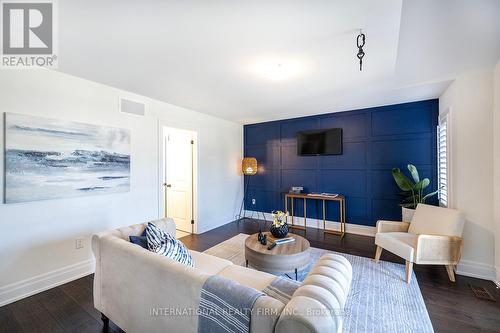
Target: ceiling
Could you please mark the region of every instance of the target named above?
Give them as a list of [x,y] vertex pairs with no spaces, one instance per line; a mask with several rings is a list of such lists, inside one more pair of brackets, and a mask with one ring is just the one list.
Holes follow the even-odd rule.
[[[58,2],[59,30],[59,71],[240,123],[250,123],[439,97],[453,79],[465,71],[494,65],[500,57],[500,0],[470,0],[383,0],[271,1],[267,0],[247,1],[221,0],[208,1],[112,0],[66,0]],[[355,42],[360,27],[366,35],[364,66],[360,73],[356,56],[357,50]]]

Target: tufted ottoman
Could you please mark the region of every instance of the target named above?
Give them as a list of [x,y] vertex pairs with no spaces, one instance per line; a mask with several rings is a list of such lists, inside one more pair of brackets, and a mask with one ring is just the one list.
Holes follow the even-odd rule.
[[342,331],[343,311],[349,291],[352,278],[352,267],[349,261],[345,257],[335,254],[325,254],[320,258],[316,264],[311,270],[301,286],[297,289],[289,303],[284,308],[277,323],[275,332],[327,332],[329,333]]

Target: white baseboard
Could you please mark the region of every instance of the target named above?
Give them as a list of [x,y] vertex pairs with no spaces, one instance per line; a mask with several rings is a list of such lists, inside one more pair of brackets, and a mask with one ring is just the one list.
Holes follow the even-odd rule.
[[[346,223],[346,233],[368,236],[374,237],[376,232],[376,228],[371,226],[359,225],[354,224]],[[323,220],[315,219],[307,217],[307,227],[323,229]],[[340,223],[335,221],[326,221],[326,228],[331,229],[338,230],[340,226]],[[246,216],[250,216],[253,214],[254,217],[258,219],[257,214],[261,216],[262,212],[252,211],[246,210],[245,212]],[[303,225],[303,218],[299,217],[294,217],[294,223],[298,225]],[[264,213],[265,217],[268,221],[272,221],[272,215],[269,213]],[[290,224],[290,216],[288,220]]]
[[234,216],[230,216],[225,218],[220,218],[220,220],[216,223],[203,228],[202,229],[198,228],[195,232],[195,234],[201,234],[212,230],[227,224],[236,220],[236,217]]
[[4,286],[0,287],[0,306],[3,306],[21,299],[35,294],[69,282],[90,274],[94,272],[95,268],[95,259],[89,259],[84,261],[58,269],[45,273],[20,281]]
[[496,267],[496,277],[495,281],[494,281],[498,288],[500,288],[500,267]]
[[494,266],[482,263],[479,263],[467,260],[462,259],[459,263],[456,268],[456,274],[460,275],[494,281],[496,280],[495,268]]

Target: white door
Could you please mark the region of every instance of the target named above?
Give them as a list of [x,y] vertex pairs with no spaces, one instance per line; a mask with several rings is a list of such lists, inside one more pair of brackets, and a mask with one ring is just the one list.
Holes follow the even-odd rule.
[[165,148],[165,180],[164,184],[165,188],[165,216],[174,219],[177,229],[186,232],[192,233],[193,207],[193,180],[194,174],[193,170],[194,140],[195,133],[190,131],[168,128],[164,130]]

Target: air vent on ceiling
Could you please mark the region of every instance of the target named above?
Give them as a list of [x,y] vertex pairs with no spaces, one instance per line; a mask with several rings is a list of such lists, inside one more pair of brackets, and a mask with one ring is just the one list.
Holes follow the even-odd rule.
[[120,112],[142,116],[146,115],[145,114],[145,104],[127,99],[125,98],[120,98],[119,109],[120,107]]

